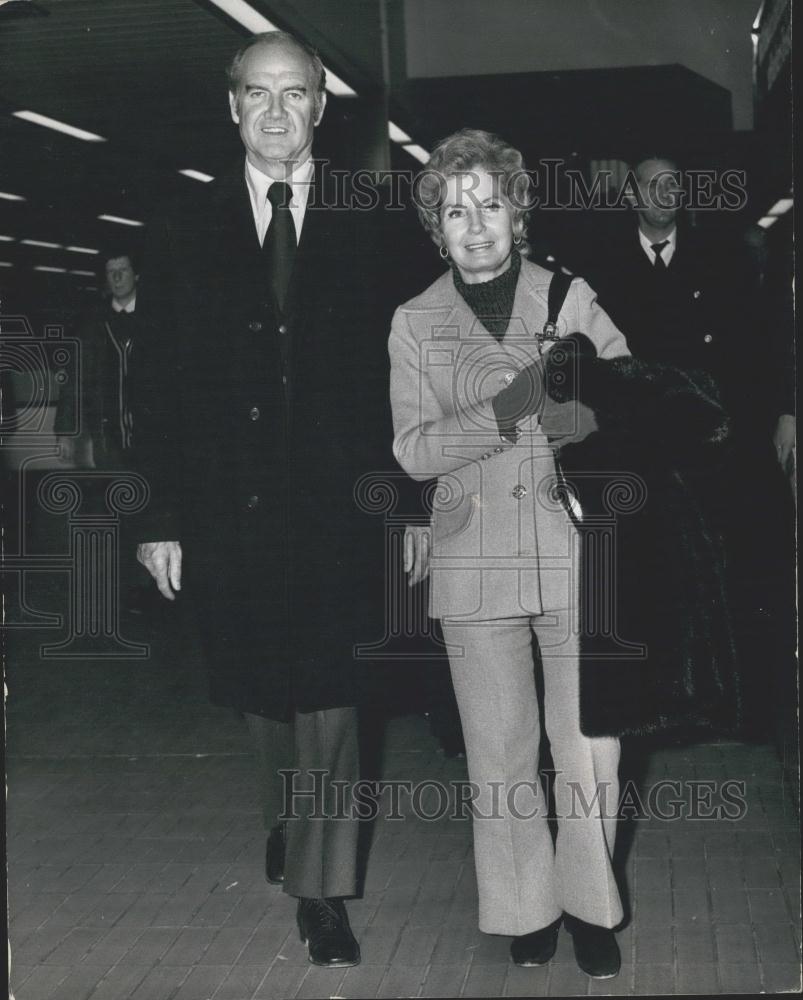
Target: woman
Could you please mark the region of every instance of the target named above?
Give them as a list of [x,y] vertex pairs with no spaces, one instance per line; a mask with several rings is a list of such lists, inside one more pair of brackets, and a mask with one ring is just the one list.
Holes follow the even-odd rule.
[[[620,743],[615,737],[587,738],[580,729],[573,519],[553,497],[556,471],[553,449],[538,418],[546,403],[538,385],[539,336],[546,321],[550,273],[523,258],[530,183],[520,154],[490,133],[465,129],[439,143],[416,186],[419,216],[451,268],[428,289],[395,312],[390,340],[394,452],[401,466],[416,480],[439,476],[432,529],[431,616],[441,618],[465,738],[470,779],[477,789],[473,835],[482,932],[513,935],[511,954],[516,965],[542,965],[553,956],[564,913],[580,967],[593,976],[615,976],[621,963],[613,931],[624,915],[612,868]],[[627,344],[582,280],[571,283],[557,326],[557,337],[582,329],[602,359],[627,354]],[[552,845],[538,773],[538,750],[542,723],[549,737],[556,771],[555,796],[560,823],[556,847]],[[540,721],[534,680],[533,634],[543,662],[545,717]]]
[[[394,314],[389,344],[395,457],[415,480],[439,477],[429,538],[410,534],[406,563],[413,583],[431,571],[431,616],[441,619],[465,739],[469,776],[475,788],[474,839],[481,931],[512,935],[511,956],[519,966],[544,965],[554,954],[562,920],[571,934],[579,967],[596,979],[617,975],[621,960],[613,930],[624,914],[612,867],[618,797],[619,736],[689,726],[728,728],[727,710],[735,706],[730,633],[723,611],[720,555],[687,483],[714,468],[728,431],[715,391],[705,378],[631,359],[624,338],[580,278],[565,283],[564,296],[553,294],[561,279],[524,259],[529,182],[520,154],[490,133],[465,129],[440,142],[417,182],[417,212],[451,270]],[[553,848],[538,776],[538,752],[542,725],[552,746],[558,837]],[[544,683],[544,718],[540,718],[534,678],[533,635],[539,647]]]

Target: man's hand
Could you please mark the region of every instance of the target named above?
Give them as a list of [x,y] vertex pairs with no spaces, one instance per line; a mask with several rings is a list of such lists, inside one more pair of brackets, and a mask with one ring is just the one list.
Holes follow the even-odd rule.
[[155,580],[160,593],[166,598],[171,601],[175,599],[175,592],[180,591],[181,587],[182,550],[179,542],[175,541],[141,543],[137,550],[137,559],[148,571]]
[[429,574],[430,546],[430,528],[426,526],[409,526],[405,527],[404,544],[404,570],[408,575],[408,586],[411,587],[423,581]]
[[63,436],[57,436],[57,443],[59,450],[59,454],[61,461],[71,465],[75,465],[76,449],[76,443],[75,438]]
[[786,413],[779,417],[773,437],[774,444],[778,460],[787,476],[794,476],[795,425],[795,417]]

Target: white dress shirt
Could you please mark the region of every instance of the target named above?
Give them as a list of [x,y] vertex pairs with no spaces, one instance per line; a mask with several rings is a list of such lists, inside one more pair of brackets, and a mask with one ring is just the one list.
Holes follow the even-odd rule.
[[112,298],[111,303],[112,310],[117,313],[123,312],[130,313],[134,313],[136,304],[136,295],[135,293],[130,301],[124,305],[121,305],[116,299]]
[[[245,176],[251,202],[252,211],[259,241],[262,246],[272,215],[272,206],[267,196],[270,187],[275,180],[263,173],[246,159]],[[292,198],[289,206],[294,222],[297,241],[299,243],[314,169],[313,159],[307,159],[304,163],[296,167],[285,180],[292,188]]]
[[[676,250],[677,236],[677,230],[673,229],[668,235],[663,238],[667,243],[661,254],[664,264],[668,266]],[[663,240],[650,240],[639,228],[639,238],[641,245],[651,264],[655,265],[656,255],[652,248],[652,242],[663,242]]]

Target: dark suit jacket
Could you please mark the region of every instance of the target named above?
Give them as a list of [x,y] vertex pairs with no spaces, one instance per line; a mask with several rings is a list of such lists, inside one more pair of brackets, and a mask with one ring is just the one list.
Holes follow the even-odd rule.
[[688,371],[697,370],[710,374],[719,384],[727,410],[736,420],[766,421],[765,405],[769,378],[760,341],[758,278],[746,254],[720,238],[717,242],[679,225],[676,249],[668,268],[662,273],[654,268],[641,247],[636,226],[632,223],[604,246],[586,270],[586,277],[598,294],[600,303],[626,336],[632,355],[642,360],[672,365]]
[[[61,386],[55,416],[54,429],[57,434],[68,434],[78,427],[81,435],[92,439],[94,464],[100,469],[127,469],[129,460],[120,424],[121,386],[121,360],[120,347],[128,337],[131,342],[128,373],[125,377],[127,395],[131,396],[133,390],[131,374],[132,355],[138,338],[139,318],[136,312],[123,315],[116,313],[108,304],[93,310],[82,318],[76,331],[80,346],[80,386],[70,381]],[[112,341],[107,325],[111,328],[118,344]]]
[[385,571],[382,510],[360,491],[361,476],[392,470],[386,337],[392,303],[385,304],[371,213],[333,208],[335,197],[318,175],[309,199],[284,314],[280,315],[269,290],[266,260],[258,243],[241,162],[230,175],[158,223],[139,292],[139,307],[146,319],[142,350],[138,352],[138,466],[148,480],[152,497],[137,526],[138,541],[180,540],[184,554],[184,589],[197,608],[210,669],[212,701],[277,719],[290,713],[353,704],[356,698],[354,645],[382,639]]

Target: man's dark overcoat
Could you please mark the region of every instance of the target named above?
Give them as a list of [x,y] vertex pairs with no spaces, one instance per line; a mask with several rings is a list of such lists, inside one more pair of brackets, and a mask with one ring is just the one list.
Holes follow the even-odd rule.
[[137,462],[151,489],[150,503],[137,522],[137,541],[180,541],[183,552],[182,600],[190,599],[197,611],[210,671],[213,702],[283,720],[295,709],[303,712],[355,703],[355,645],[382,639],[385,571],[382,512],[366,510],[378,497],[359,496],[361,478],[393,468],[387,378],[385,294],[377,274],[379,258],[372,213],[344,207],[317,166],[284,310],[280,315],[270,290],[267,259],[259,245],[241,164],[229,175],[158,223],[141,285],[139,307],[146,319],[141,349],[137,353]]

